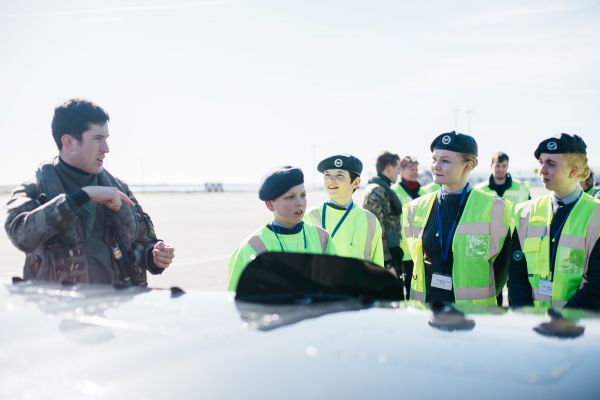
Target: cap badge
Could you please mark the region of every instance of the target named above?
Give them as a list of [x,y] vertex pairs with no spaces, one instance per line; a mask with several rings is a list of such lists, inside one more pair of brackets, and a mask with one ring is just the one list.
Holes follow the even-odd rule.
[[547,148],[548,150],[553,151],[557,149],[557,143],[553,141],[549,142],[548,141]]
[[452,140],[450,136],[448,135],[444,135],[446,136],[443,136],[441,140],[444,145],[448,145],[451,141]]
[[339,158],[334,160],[334,165],[338,168],[339,168],[343,165],[343,161]]

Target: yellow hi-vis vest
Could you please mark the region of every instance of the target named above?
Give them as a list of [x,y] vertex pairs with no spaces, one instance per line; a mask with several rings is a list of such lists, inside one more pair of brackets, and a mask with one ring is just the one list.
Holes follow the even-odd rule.
[[[473,188],[468,198],[452,239],[453,268],[452,273],[452,285],[456,304],[496,305],[496,290],[493,263],[500,251],[509,232],[512,212],[512,205],[501,198],[495,197]],[[426,301],[426,284],[422,235],[438,193],[431,193],[414,200],[403,208],[403,228],[414,263],[413,278],[411,285],[411,299]]]
[[[413,199],[411,196],[400,183],[395,183],[391,188],[397,195],[403,205],[404,205],[412,201]],[[400,246],[403,251],[403,261],[412,261],[405,236],[403,234],[400,241]],[[418,193],[419,197],[426,193],[423,191],[423,187],[420,187]]]
[[[295,234],[281,234],[277,235],[265,225],[245,239],[230,257],[228,264],[228,290],[235,291],[237,287],[241,274],[249,262],[253,260],[256,256],[265,252],[281,252],[315,254],[326,254],[335,255],[335,247],[327,232],[322,229],[308,223],[304,223],[303,231]],[[304,235],[306,238],[306,249],[304,242]]]
[[[332,240],[335,243],[336,255],[346,257],[350,257],[368,261],[380,266],[384,267],[384,257],[382,241],[382,228],[376,216],[370,212],[355,205],[354,206],[336,232]],[[331,235],[346,211],[327,206],[325,226],[322,226],[322,210],[323,204],[319,207],[315,207],[306,214],[305,221],[309,223],[320,227],[324,229]]]
[[[583,275],[587,270],[590,255],[600,235],[600,202],[587,194],[583,193],[571,211],[561,231],[554,263],[554,277],[550,276],[550,227],[553,217],[552,198],[551,194],[520,204],[515,210],[515,228],[518,234],[520,245],[527,264],[527,270],[533,294],[534,306],[538,308],[563,307],[566,303],[583,284]],[[541,280],[552,280],[552,296],[543,295],[539,292]]]
[[426,185],[421,187],[421,191],[422,190],[424,194],[427,194],[435,192],[441,189],[441,185],[437,184],[433,182],[430,182],[430,183]]
[[[528,182],[522,182],[513,179],[512,183],[510,188],[506,189],[502,197],[510,201],[515,205],[524,202],[528,200],[530,195],[530,186]],[[485,192],[490,192],[495,194],[496,192],[489,187],[489,182],[483,182],[475,186]]]

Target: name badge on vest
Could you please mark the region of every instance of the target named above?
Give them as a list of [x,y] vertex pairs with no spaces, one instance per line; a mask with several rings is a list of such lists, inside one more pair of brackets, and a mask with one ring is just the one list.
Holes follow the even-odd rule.
[[431,286],[433,287],[445,290],[451,290],[452,288],[452,278],[453,277],[435,273],[432,275]]
[[541,295],[551,297],[552,295],[552,290],[553,284],[551,281],[541,280],[540,279],[539,284],[538,293]]

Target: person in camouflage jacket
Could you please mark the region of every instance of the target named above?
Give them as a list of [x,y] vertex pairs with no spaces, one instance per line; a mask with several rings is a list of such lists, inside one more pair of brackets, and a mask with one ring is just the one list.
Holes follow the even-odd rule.
[[384,152],[377,158],[376,167],[378,175],[370,180],[365,192],[363,203],[363,207],[375,215],[378,219],[382,227],[382,231],[385,263],[387,268],[393,268],[397,276],[401,276],[401,269],[403,254],[400,247],[401,229],[401,218],[402,206],[400,201],[391,188],[391,185],[396,182],[399,172],[399,155],[388,152]]
[[23,278],[28,279],[80,283],[98,283],[147,285],[146,271],[156,274],[162,273],[171,263],[174,256],[174,248],[157,239],[150,217],[145,213],[125,183],[111,175],[103,167],[103,161],[108,149],[107,143],[109,118],[102,108],[87,100],[71,99],[55,109],[52,125],[53,136],[59,149],[59,157],[44,163],[37,169],[35,178],[17,187],[12,193],[6,207],[8,213],[5,225],[6,232],[14,245],[26,253]]

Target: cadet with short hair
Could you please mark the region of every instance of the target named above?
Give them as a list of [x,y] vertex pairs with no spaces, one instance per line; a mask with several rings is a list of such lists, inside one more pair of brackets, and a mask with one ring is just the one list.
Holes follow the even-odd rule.
[[385,268],[392,270],[399,279],[402,275],[401,266],[403,255],[400,246],[400,241],[401,237],[400,230],[400,216],[402,212],[402,205],[396,194],[391,188],[392,183],[396,182],[399,174],[399,155],[385,151],[378,156],[376,163],[377,176],[371,179],[365,191],[365,195],[363,201],[363,207],[375,215],[378,219],[382,227],[382,232]]
[[337,255],[365,260],[380,266],[384,265],[382,241],[382,229],[377,217],[370,212],[356,205],[353,200],[353,194],[360,184],[363,166],[361,161],[352,155],[340,154],[323,159],[317,166],[317,170],[323,174],[325,188],[331,199],[314,208],[307,213],[305,220],[326,230],[330,235],[336,247]]
[[468,182],[469,173],[477,166],[478,147],[473,137],[450,131],[436,137],[431,144],[432,158],[432,172],[435,183],[442,185],[440,191],[424,195],[404,206],[403,215],[403,228],[414,264],[413,277],[411,287],[411,299],[429,302],[455,302],[461,304],[496,305],[496,296],[506,282],[510,241],[511,204],[471,186]]
[[29,279],[79,283],[130,284],[147,285],[146,271],[159,275],[170,265],[174,256],[174,249],[157,239],[151,219],[142,209],[126,184],[103,168],[105,155],[110,151],[107,144],[109,115],[100,107],[89,101],[81,99],[71,99],[55,109],[52,125],[52,133],[59,151],[58,157],[39,166],[34,179],[19,186],[12,193],[7,205],[8,214],[5,225],[6,232],[15,246],[26,253],[23,277]]
[[540,143],[533,154],[539,163],[539,175],[548,194],[518,205],[515,212],[515,227],[512,239],[513,254],[509,274],[509,296],[512,306],[534,306],[538,308],[569,308],[600,309],[600,202],[584,192],[578,184],[589,176],[586,145],[579,136],[562,133],[560,136],[549,138]]
[[304,175],[300,168],[286,166],[272,171],[264,177],[258,192],[259,198],[273,214],[273,220],[256,231],[244,240],[231,256],[228,263],[228,290],[235,291],[241,275],[248,263],[258,255],[267,252],[322,254],[336,254],[335,246],[328,233],[324,230],[309,223],[302,222],[306,206],[306,192],[304,186]]
[[512,178],[511,174],[508,173],[509,157],[506,153],[498,151],[492,156],[491,165],[492,173],[487,181],[480,183],[476,187],[486,192],[491,192],[495,193],[499,196],[512,202],[513,206],[520,203],[531,199],[530,192],[530,185],[526,182],[522,182]]
[[[413,200],[425,194],[418,180],[418,168],[419,164],[416,158],[409,156],[405,156],[400,161],[400,181],[391,186],[400,200],[403,206]],[[403,253],[403,258],[402,267],[405,284],[406,298],[410,299],[410,284],[412,279],[413,263],[407,245],[406,239],[403,235],[400,243]]]

